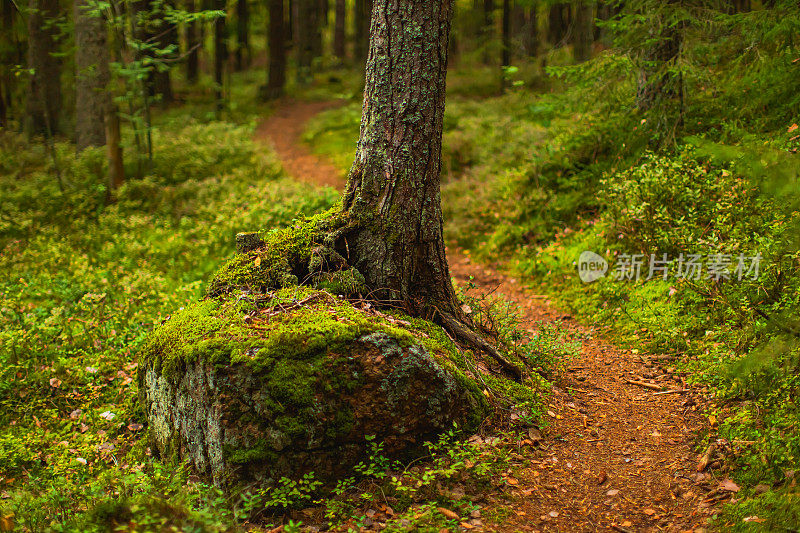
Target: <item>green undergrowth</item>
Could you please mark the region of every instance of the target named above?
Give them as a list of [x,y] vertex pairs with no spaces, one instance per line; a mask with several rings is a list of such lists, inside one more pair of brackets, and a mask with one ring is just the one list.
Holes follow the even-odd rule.
[[[148,336],[173,310],[188,306],[204,294],[207,280],[233,252],[235,233],[243,228],[285,226],[298,217],[315,214],[332,206],[337,195],[333,190],[313,189],[282,177],[275,155],[251,142],[253,123],[205,122],[180,117],[164,119],[153,134],[157,142],[152,175],[128,181],[113,203],[106,203],[104,158],[100,150],[88,150],[76,156],[72,145],[55,144],[63,191],[59,187],[52,158],[40,147],[4,131],[0,137],[0,273],[0,492],[0,513],[23,531],[106,531],[135,517],[139,531],[175,526],[179,529],[229,530],[237,522],[236,502],[206,486],[187,484],[188,473],[150,460],[142,436],[145,418],[137,405],[137,356]],[[176,155],[189,150],[192,161],[175,160]]]
[[[679,66],[686,87],[681,121],[662,107],[645,114],[634,112],[636,72],[631,57],[609,51],[580,66],[550,69],[560,79],[542,93],[523,85],[502,95],[449,98],[445,115],[443,198],[447,242],[469,250],[478,259],[507,262],[509,268],[583,319],[601,327],[624,346],[674,357],[676,370],[716,399],[708,415],[717,422],[700,440],[725,439],[730,445],[725,470],[714,475],[731,477],[743,487],[736,504],[726,505],[714,523],[722,529],[751,530],[796,526],[797,486],[792,474],[800,469],[800,411],[798,407],[800,274],[797,152],[800,142],[795,123],[800,115],[796,96],[787,94],[797,47],[776,36],[796,23],[796,14],[778,9],[715,19],[717,39],[700,43],[691,31]],[[358,138],[355,106],[326,112],[311,124],[308,137],[318,150],[334,156]],[[728,263],[728,279],[710,279],[707,270],[697,279],[676,278],[679,255],[699,254],[704,265],[721,258]],[[584,251],[596,252],[610,263],[606,276],[593,284],[579,281],[577,260]],[[626,253],[643,255],[641,280],[614,281]],[[664,281],[658,272],[647,281],[650,254],[661,260],[668,253],[672,272]],[[761,255],[759,272],[745,271],[738,280],[738,260]],[[743,50],[741,33],[746,33],[752,44]],[[754,492],[759,483],[770,488],[764,495]],[[769,18],[783,12],[781,23]]]

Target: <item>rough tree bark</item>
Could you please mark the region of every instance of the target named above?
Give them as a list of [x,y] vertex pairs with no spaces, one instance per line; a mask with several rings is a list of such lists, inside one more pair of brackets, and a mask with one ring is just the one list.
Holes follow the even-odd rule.
[[334,26],[333,49],[334,55],[341,60],[345,58],[346,54],[345,46],[346,10],[346,0],[335,0],[335,17]]
[[582,1],[577,3],[575,7],[573,56],[576,62],[584,62],[591,58],[594,35],[594,2]]
[[59,15],[59,0],[30,0],[28,18],[28,67],[34,72],[31,76],[26,111],[25,128],[28,134],[44,134],[51,135],[59,131],[59,119],[62,99],[60,81],[61,65],[59,59],[52,54],[58,50],[57,34],[58,30],[55,21]]
[[269,0],[269,29],[268,33],[269,47],[269,65],[267,86],[262,94],[263,98],[268,99],[272,99],[280,97],[283,93],[286,79],[286,44],[284,34],[285,25],[284,20],[284,0]]
[[359,142],[343,198],[342,209],[352,227],[345,235],[345,257],[364,276],[373,298],[402,305],[410,314],[438,321],[456,336],[485,350],[519,378],[519,371],[470,330],[468,320],[458,303],[451,281],[445,250],[440,192],[441,150],[448,48],[452,0],[375,0]]
[[109,64],[109,54],[107,46],[107,30],[102,14],[92,11],[92,5],[86,0],[76,0],[74,6],[75,36],[75,50],[76,144],[78,150],[82,150],[90,146],[102,146],[106,143],[105,124],[105,116],[110,103],[110,96],[106,90],[110,79]]

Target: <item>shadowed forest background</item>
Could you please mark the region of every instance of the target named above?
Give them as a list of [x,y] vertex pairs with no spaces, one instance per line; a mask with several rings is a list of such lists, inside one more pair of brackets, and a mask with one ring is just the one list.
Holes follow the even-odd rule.
[[[401,464],[384,456],[383,443],[364,434],[369,450],[350,476],[326,487],[312,475],[229,491],[195,474],[187,461],[154,452],[140,395],[142,358],[158,340],[159,327],[213,292],[235,249],[237,232],[306,227],[313,216],[341,206],[341,193],[359,141],[370,31],[388,0],[203,0],[0,0],[0,531],[275,531],[380,529],[388,531],[557,530],[559,513],[523,517],[517,503],[536,498],[516,487],[544,448],[564,435],[547,428],[562,416],[548,403],[554,391],[580,390],[581,343],[598,334],[643,366],[629,384],[675,397],[675,408],[698,418],[688,438],[700,464],[683,474],[706,488],[674,494],[672,500],[691,502],[707,530],[799,531],[800,501],[795,473],[800,465],[800,319],[798,187],[800,130],[800,4],[787,0],[455,1],[452,14],[441,161],[444,234],[449,253],[550,300],[563,316],[594,329],[577,334],[559,321],[529,325],[520,306],[499,294],[476,297],[471,271],[454,267],[460,307],[526,375],[519,383],[488,376],[481,388],[495,414],[466,436],[455,427],[428,443],[424,456]],[[744,277],[644,278],[618,281],[610,274],[592,284],[579,281],[577,260],[583,251],[594,251],[613,264],[632,254],[713,257],[760,257],[760,271]],[[464,363],[452,333],[419,318],[372,309],[367,293],[330,304],[342,314],[371,313]],[[637,522],[612,522],[617,531],[679,530],[673,514],[646,507]],[[271,312],[318,297],[296,286],[274,291]],[[331,294],[358,293],[351,279],[330,278],[313,287]],[[308,339],[299,327],[279,331],[283,349]],[[292,398],[295,376],[287,369],[285,398]],[[654,360],[679,390],[656,377]],[[227,456],[247,462],[249,450],[236,449]],[[596,484],[613,499],[602,473]],[[300,152],[291,168],[283,152]],[[327,335],[338,326],[321,319]]]

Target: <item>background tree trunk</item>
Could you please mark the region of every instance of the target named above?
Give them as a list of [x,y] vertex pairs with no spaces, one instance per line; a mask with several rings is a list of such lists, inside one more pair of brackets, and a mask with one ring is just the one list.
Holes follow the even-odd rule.
[[342,60],[346,58],[346,51],[345,47],[346,37],[345,33],[346,23],[346,0],[335,0],[335,16],[334,27],[333,50],[335,56]]
[[248,67],[250,56],[249,33],[249,7],[248,0],[237,0],[237,46],[235,60],[235,67],[238,72]]
[[484,48],[483,59],[484,64],[491,64],[493,61],[490,51],[491,43],[494,32],[494,13],[495,7],[494,0],[483,0],[483,21],[481,35],[481,46]]
[[539,50],[539,39],[538,20],[537,5],[535,4],[527,11],[524,36],[523,41],[525,51],[529,57],[537,57]]
[[307,84],[310,81],[312,60],[314,55],[314,32],[317,31],[316,24],[316,15],[317,11],[316,0],[294,0],[293,5],[294,11],[293,16],[294,26],[293,31],[294,39],[295,55],[297,66],[297,83],[301,85]]
[[573,56],[576,62],[584,62],[591,58],[592,52],[592,46],[594,38],[594,2],[582,1],[577,3],[575,7]]
[[107,44],[107,28],[101,13],[92,12],[92,4],[86,0],[76,0],[74,6],[75,44],[76,137],[77,150],[82,150],[88,146],[104,146],[106,139],[105,115],[110,99],[107,87],[110,80],[109,63],[109,54]]
[[[191,84],[197,83],[199,72],[199,54],[201,43],[199,36],[199,30],[197,21],[192,21],[185,26],[185,38],[187,47],[186,66],[186,75],[187,81]],[[186,0],[185,9],[193,14],[196,10],[196,0]]]
[[9,67],[14,64],[13,55],[11,51],[14,47],[13,37],[14,11],[14,6],[10,1],[6,0],[1,2],[0,14],[2,17],[2,35],[0,35],[0,73],[0,127],[7,127],[12,95],[13,91],[12,80]]
[[[654,17],[650,36],[655,42],[649,48],[645,49],[642,58],[642,66],[639,73],[638,86],[636,98],[636,106],[641,111],[647,111],[654,107],[658,102],[670,99],[674,97],[682,97],[682,80],[680,75],[669,71],[677,60],[680,53],[683,38],[682,29],[672,24],[667,24],[662,17]],[[681,0],[670,0],[669,4],[676,4]]]
[[556,47],[564,46],[568,35],[569,23],[569,6],[563,3],[551,4],[548,17],[548,39],[550,43]]
[[[228,54],[227,48],[225,42],[225,18],[219,17],[213,21],[214,29],[214,76],[215,84],[216,106],[218,111],[223,109],[224,105],[224,96],[223,92],[224,82],[223,78],[225,61]],[[225,0],[215,0],[215,10],[225,10]]]
[[511,11],[510,0],[503,0],[502,21],[502,42],[501,65],[508,66],[511,64]]
[[359,226],[354,239],[348,239],[354,266],[365,276],[368,286],[377,289],[377,298],[401,301],[410,312],[432,316],[435,312],[459,314],[445,255],[440,194],[441,146],[451,5],[451,1],[431,2],[427,0],[376,0],[368,60],[360,137],[354,164],[350,172],[342,207]]
[[59,15],[59,0],[30,0],[28,18],[28,67],[34,71],[30,79],[25,124],[28,134],[45,134],[50,135],[58,133],[61,104],[61,88],[60,81],[61,67],[60,60],[52,54],[58,50],[57,36],[58,32],[55,22]]
[[279,97],[283,94],[286,76],[286,43],[284,35],[285,23],[284,18],[284,0],[269,0],[269,63],[268,80],[266,90],[263,96],[267,99],[271,99]]
[[365,61],[367,57],[367,52],[370,36],[370,31],[371,15],[373,8],[373,0],[355,0],[354,27],[354,53],[355,59],[359,62]]

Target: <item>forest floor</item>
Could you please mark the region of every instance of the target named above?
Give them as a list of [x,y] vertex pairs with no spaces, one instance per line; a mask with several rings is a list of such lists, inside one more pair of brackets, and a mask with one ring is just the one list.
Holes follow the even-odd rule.
[[[530,329],[543,322],[558,322],[570,335],[582,341],[581,355],[568,363],[567,370],[555,380],[552,394],[546,399],[546,425],[541,446],[529,449],[524,466],[514,470],[502,494],[480,495],[486,508],[482,518],[462,523],[463,528],[502,531],[704,531],[706,520],[716,512],[719,502],[734,497],[738,487],[729,480],[714,479],[697,466],[704,460],[694,447],[710,422],[701,413],[704,400],[697,391],[690,390],[680,375],[672,370],[665,358],[640,354],[604,339],[589,326],[578,323],[559,309],[545,296],[534,294],[521,280],[504,272],[501,265],[477,264],[460,251],[448,250],[451,273],[460,284],[472,279],[479,293],[498,295],[519,306]],[[312,152],[301,139],[307,120],[337,103],[284,100],[274,115],[262,121],[257,130],[257,139],[273,144],[288,174],[304,182],[343,188],[344,178],[341,171]],[[502,506],[504,512],[490,512],[493,506]]]

